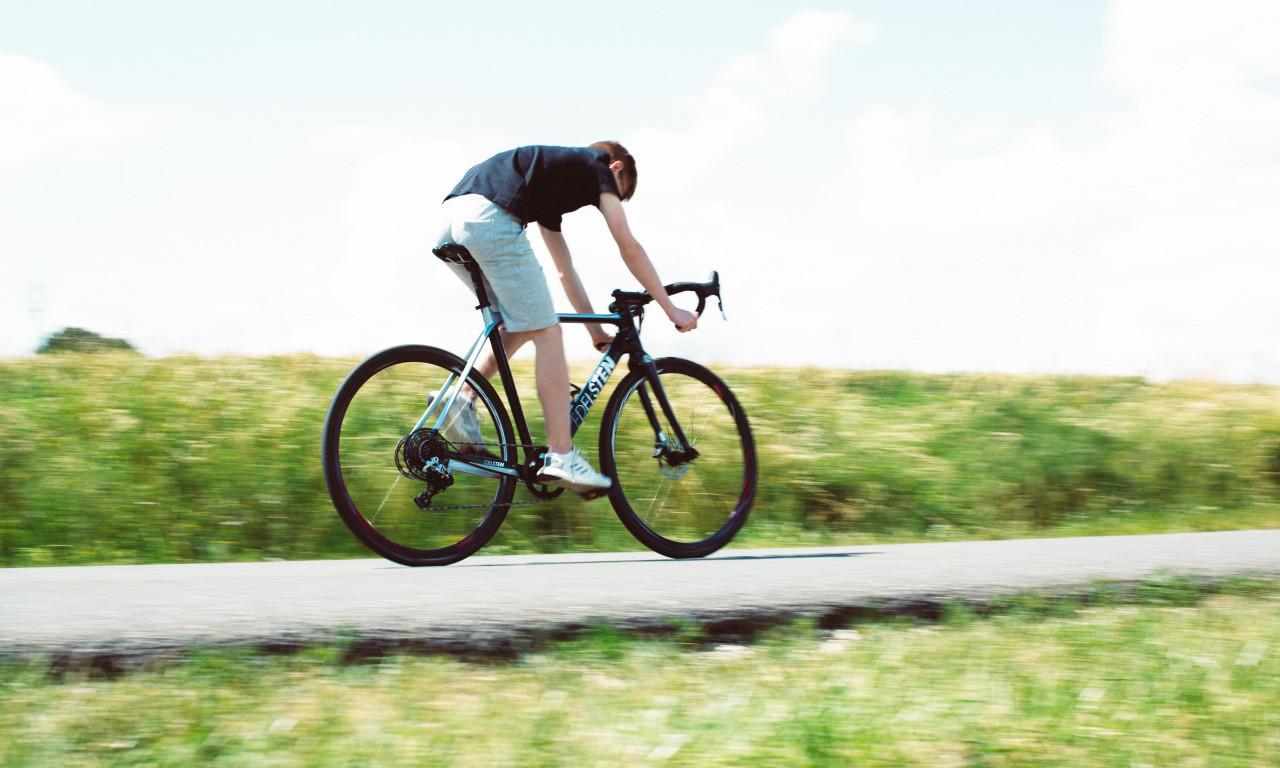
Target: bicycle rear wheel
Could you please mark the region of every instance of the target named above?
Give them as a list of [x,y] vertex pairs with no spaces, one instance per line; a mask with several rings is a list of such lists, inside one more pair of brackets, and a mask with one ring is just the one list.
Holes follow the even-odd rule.
[[[620,520],[637,539],[651,549],[671,558],[703,557],[726,545],[745,524],[754,496],[757,474],[754,442],[745,413],[732,392],[715,374],[698,364],[677,357],[655,360],[661,392],[648,380],[648,372],[639,368],[626,376],[608,401],[600,438],[600,458],[603,471],[615,479],[609,497]],[[659,400],[664,395],[695,456],[691,461],[679,456],[678,432],[666,416]]]
[[[397,467],[410,464],[396,448],[411,433],[434,450],[463,450],[464,446],[450,446],[428,435],[436,421],[434,414],[420,433],[413,430],[428,408],[428,398],[461,374],[465,362],[445,350],[416,345],[391,348],[369,358],[351,372],[334,397],[325,422],[323,438],[323,467],[328,490],[341,519],[361,542],[388,560],[412,566],[445,565],[468,557],[489,541],[504,520],[517,483],[512,477],[480,477],[460,471],[461,462],[442,460],[451,470],[452,483],[437,492],[422,508],[420,495],[428,488],[428,482],[404,473]],[[503,405],[488,381],[474,374],[467,381],[477,394],[476,414],[484,447],[504,461],[515,462],[516,450],[512,427]]]

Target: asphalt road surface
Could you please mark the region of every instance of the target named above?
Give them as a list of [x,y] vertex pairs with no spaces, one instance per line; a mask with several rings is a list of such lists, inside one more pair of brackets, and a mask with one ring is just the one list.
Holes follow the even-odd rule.
[[449,567],[412,569],[378,559],[365,560],[0,569],[0,654],[141,658],[193,647],[236,645],[290,647],[340,639],[367,646],[470,652],[508,652],[535,638],[561,635],[598,622],[629,628],[659,627],[673,619],[713,626],[746,626],[799,616],[840,617],[868,608],[909,610],[951,601],[983,602],[1002,595],[1031,591],[1073,592],[1103,581],[1130,583],[1165,574],[1211,579],[1237,575],[1280,575],[1279,530],[1082,538],[1068,538],[798,549],[726,550],[704,560],[669,560],[647,552],[599,554],[476,557]]

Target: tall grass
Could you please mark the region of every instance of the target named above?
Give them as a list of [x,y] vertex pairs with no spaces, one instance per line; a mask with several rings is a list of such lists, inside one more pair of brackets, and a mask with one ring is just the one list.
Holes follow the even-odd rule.
[[360,553],[331,515],[318,465],[318,436],[328,400],[347,363],[304,357],[265,359],[144,359],[126,356],[62,355],[0,364],[3,405],[0,409],[0,492],[6,500],[6,513],[0,521],[0,557],[8,564],[192,561],[266,557],[291,558]]
[[74,671],[54,680],[37,664],[0,663],[0,764],[16,766],[198,765],[351,766],[603,766],[663,764],[677,766],[1272,766],[1280,764],[1280,604],[1272,591],[1150,604],[1013,610],[982,620],[957,610],[942,623],[870,622],[828,633],[798,624],[775,629],[748,647],[635,639],[604,629],[584,638],[538,650],[510,663],[471,665],[445,657],[388,656],[373,664],[341,665],[338,648],[319,648],[289,657],[225,651],[197,654],[185,663],[105,679]]
[[[718,368],[742,401],[757,435],[762,479],[754,511],[737,544],[778,546],[883,540],[1109,533],[1280,526],[1280,388],[1195,382],[1154,384],[1138,379]],[[319,467],[319,433],[332,392],[355,361],[313,357],[152,359],[103,353],[0,361],[0,564],[21,565],[367,556],[332,512]],[[515,507],[487,553],[635,548],[604,501],[589,504],[567,496],[553,503]],[[593,448],[599,426],[599,406],[578,437],[579,446]],[[529,368],[518,371],[536,413]]]
[[783,482],[765,482],[757,505],[770,512],[752,522],[759,533],[778,525],[829,534],[873,533],[932,537],[1135,532],[1280,524],[1280,388],[1193,382],[1153,383],[1129,378],[948,375],[808,370],[796,376],[743,372],[748,411],[769,414],[759,422],[771,475]]

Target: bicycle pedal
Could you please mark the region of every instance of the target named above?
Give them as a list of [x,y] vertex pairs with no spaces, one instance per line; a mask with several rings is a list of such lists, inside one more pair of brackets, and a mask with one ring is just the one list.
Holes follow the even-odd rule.
[[588,501],[594,500],[608,495],[609,489],[600,489],[596,490],[593,490],[580,493],[581,498]]

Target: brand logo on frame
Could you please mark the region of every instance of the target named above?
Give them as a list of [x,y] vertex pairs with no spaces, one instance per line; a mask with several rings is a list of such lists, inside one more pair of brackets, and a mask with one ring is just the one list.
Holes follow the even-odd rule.
[[609,357],[605,357],[581,390],[572,407],[571,415],[574,426],[580,425],[585,419],[594,403],[601,393],[605,385],[616,367],[616,361]]

